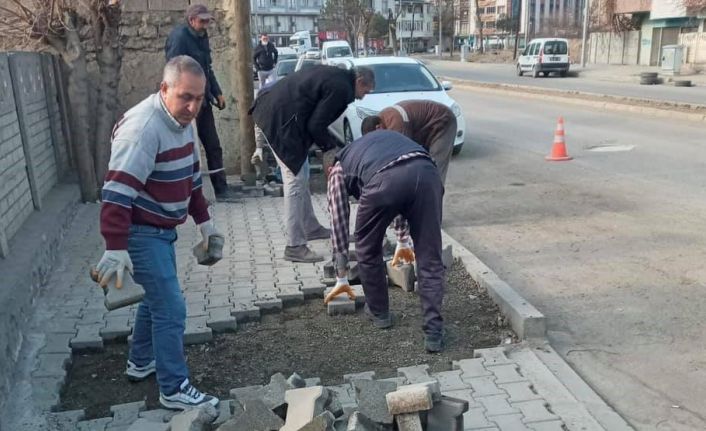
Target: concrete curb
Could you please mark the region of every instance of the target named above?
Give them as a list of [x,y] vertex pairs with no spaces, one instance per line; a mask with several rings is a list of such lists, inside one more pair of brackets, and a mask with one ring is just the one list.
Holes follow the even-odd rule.
[[457,87],[477,91],[495,94],[511,95],[529,98],[570,104],[617,112],[627,112],[648,115],[663,118],[677,119],[698,122],[706,122],[706,105],[693,104],[628,97],[606,95],[576,91],[566,91],[528,86],[509,84],[496,84],[445,77],[441,77],[454,83]]
[[512,328],[521,340],[530,339],[545,338],[546,332],[546,317],[526,300],[471,252],[442,230],[442,237],[443,245],[452,245],[454,257],[460,258],[465,268],[473,280],[483,288],[487,290],[492,300],[500,307],[501,311],[509,320]]

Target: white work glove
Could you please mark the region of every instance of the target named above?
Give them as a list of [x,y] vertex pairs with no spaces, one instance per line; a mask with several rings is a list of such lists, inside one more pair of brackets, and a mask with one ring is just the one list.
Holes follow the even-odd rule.
[[198,226],[202,235],[203,243],[206,248],[208,247],[208,240],[210,236],[218,236],[223,237],[223,235],[219,233],[216,229],[215,225],[212,220],[208,220]]
[[398,241],[396,247],[394,256],[392,262],[392,266],[396,266],[404,264],[413,264],[415,261],[415,256],[412,245],[411,241]]
[[253,154],[251,158],[251,163],[252,165],[256,165],[263,162],[263,152],[262,148],[257,148]]
[[350,284],[347,277],[336,277],[336,284],[329,294],[324,298],[324,304],[326,304],[336,297],[346,292],[350,300],[355,300],[355,294],[350,286]]
[[127,269],[132,275],[133,271],[133,265],[127,250],[106,250],[103,255],[96,268],[98,275],[97,280],[102,287],[106,287],[114,275],[117,277],[115,285],[116,288],[122,288],[123,284],[123,278],[124,270]]

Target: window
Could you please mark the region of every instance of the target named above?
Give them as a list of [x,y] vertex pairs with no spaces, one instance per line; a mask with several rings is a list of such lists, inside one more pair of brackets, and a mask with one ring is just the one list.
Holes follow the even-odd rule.
[[485,9],[485,13],[488,14],[494,14],[496,10],[495,6],[491,6],[493,7],[486,7]]
[[373,93],[411,92],[422,91],[440,91],[441,87],[433,76],[427,69],[420,65],[416,64],[378,64],[369,66],[374,71],[376,84]]
[[289,0],[289,6],[291,9],[295,9],[297,6],[297,0]]
[[549,55],[566,55],[568,51],[568,48],[566,43],[562,41],[549,41],[545,43],[543,50],[544,54]]

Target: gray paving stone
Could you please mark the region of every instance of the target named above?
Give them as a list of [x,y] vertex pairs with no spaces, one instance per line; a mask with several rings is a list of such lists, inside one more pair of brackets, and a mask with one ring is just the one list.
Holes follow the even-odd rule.
[[227,307],[213,308],[209,308],[209,317],[206,323],[209,328],[216,332],[232,332],[237,330],[237,321],[236,317],[232,316],[232,305],[229,303]]
[[327,304],[327,314],[330,316],[351,314],[355,314],[356,308],[356,304],[355,300],[350,300],[345,294],[337,296],[330,300]]
[[211,341],[213,337],[212,330],[207,324],[208,317],[204,316],[200,317],[186,318],[186,325],[184,335],[184,345],[199,344]]
[[261,313],[274,313],[278,312],[282,310],[283,306],[282,300],[276,297],[276,293],[266,293],[262,294],[258,292],[254,305],[259,308]]
[[475,408],[470,408],[464,415],[464,429],[469,430],[484,429],[493,427],[495,424],[489,421],[485,414],[485,409],[482,407]]
[[357,404],[360,412],[376,422],[384,424],[392,424],[393,418],[388,409],[385,397],[387,393],[397,390],[395,383],[366,380],[354,380],[352,384],[355,390]]
[[302,279],[301,281],[302,285],[301,290],[304,295],[306,299],[320,298],[324,297],[324,293],[327,287],[326,285],[322,283],[320,279]]
[[208,285],[209,291],[208,295],[209,299],[219,296],[232,296],[232,286],[230,282],[226,283],[212,284]]
[[507,415],[494,416],[489,419],[494,422],[498,426],[501,431],[531,431],[522,421],[522,414],[505,414]]
[[216,428],[220,425],[231,419],[232,415],[232,408],[233,400],[225,399],[227,400],[221,400],[217,408],[218,412],[218,416],[213,423],[212,428]]
[[212,273],[210,274],[209,275],[209,281],[208,285],[209,289],[212,285],[217,285],[226,284],[230,282],[231,281],[230,276],[230,274],[226,273]]
[[511,383],[524,381],[528,380],[524,376],[520,375],[519,370],[519,366],[515,364],[507,364],[503,365],[487,366],[488,370],[492,372],[496,377],[495,384]]
[[71,354],[70,340],[73,338],[73,334],[66,334],[61,333],[55,334],[47,335],[45,339],[45,345],[40,349],[39,353],[55,353],[67,355]]
[[344,382],[351,384],[353,380],[374,380],[376,375],[375,371],[366,371],[362,372],[345,374],[343,376]]
[[231,295],[229,294],[222,295],[222,294],[216,295],[208,295],[206,307],[207,314],[209,310],[215,308],[231,307]]
[[[344,407],[349,406],[355,406],[356,402],[355,393],[350,384],[342,384],[344,385],[326,386],[326,387],[338,400]],[[307,386],[311,386],[308,381],[310,379],[307,379]],[[320,379],[316,379],[318,380],[316,383],[320,384]]]
[[203,316],[207,316],[206,307],[205,309],[206,302],[202,302],[200,303],[186,303],[187,318],[198,317]]
[[316,386],[320,386],[321,384],[321,379],[317,377],[313,377],[315,378],[308,378],[304,379],[305,381],[306,387]]
[[170,422],[171,431],[206,431],[211,429],[210,424],[218,417],[218,412],[215,407],[209,404],[205,404],[197,408],[183,411],[173,417]]
[[435,401],[439,400],[441,396],[441,388],[438,380],[428,374],[429,366],[425,364],[423,365],[397,368],[398,376],[405,378],[405,384],[430,383],[433,397]]
[[100,334],[100,330],[106,324],[103,322],[87,325],[78,325],[77,327],[78,331],[75,337],[71,339],[70,344],[73,351],[92,350],[102,350],[104,346],[103,343],[103,339]]
[[257,399],[262,392],[264,385],[251,385],[253,386],[242,387],[231,389],[229,392],[235,403],[240,404],[241,400],[252,399]]
[[278,430],[284,425],[284,421],[270,410],[261,400],[250,400],[246,402],[246,407],[242,413],[237,415],[226,422],[219,427],[218,431],[232,431],[255,430]]
[[139,412],[138,416],[147,420],[151,422],[164,423],[169,422],[174,415],[178,413],[178,411],[163,409],[157,409],[144,411]]
[[63,353],[49,353],[45,354],[39,354],[37,357],[37,367],[32,373],[32,378],[51,377],[57,377],[64,378],[66,374],[66,369],[71,363],[71,355]]
[[376,423],[362,413],[358,411],[354,411],[351,415],[347,427],[347,431],[382,431],[385,429],[381,425]]
[[254,299],[246,301],[242,302],[238,301],[233,301],[233,307],[231,313],[236,319],[237,322],[242,323],[254,321],[259,321],[261,316],[260,308],[254,305]]
[[335,421],[335,418],[333,414],[327,411],[315,417],[307,424],[300,428],[299,427],[299,431],[329,431],[333,429],[333,425]]
[[106,319],[105,327],[100,329],[99,334],[106,341],[113,340],[129,336],[132,332],[132,328],[128,321],[131,319],[127,316],[123,316],[113,317]]
[[495,384],[495,378],[492,376],[486,376],[484,377],[479,377],[468,379],[464,379],[464,381],[470,384],[473,390],[473,395],[475,398],[487,396],[498,395],[502,395],[506,393]]
[[128,427],[126,431],[171,431],[170,424],[166,423],[161,423],[153,422],[143,418],[139,418]]
[[549,411],[547,407],[549,405],[543,400],[533,400],[510,404],[515,408],[519,408],[522,413],[524,423],[543,422],[558,420],[561,419]]
[[102,304],[99,304],[100,309],[92,309],[88,308],[83,310],[81,319],[77,323],[77,325],[93,325],[102,323],[104,319],[104,315],[106,314],[106,310]]
[[101,418],[97,419],[92,420],[79,422],[77,427],[77,431],[105,431],[108,425],[112,420],[112,418]]
[[426,431],[463,431],[463,414],[469,410],[469,403],[467,400],[445,396],[443,396],[441,400],[435,403],[431,410],[427,413],[427,427]]
[[500,347],[495,348],[479,349],[474,352],[474,356],[477,358],[479,357],[483,359],[485,366],[500,365],[511,364],[515,364],[505,356],[504,348]]
[[281,285],[278,287],[278,291],[276,295],[282,301],[284,306],[288,306],[299,305],[304,303],[305,297],[304,293],[300,291],[300,284],[295,284],[293,285]]
[[74,431],[77,427],[77,423],[85,419],[85,410],[72,410],[56,413],[47,413],[46,416],[47,424],[52,431]]
[[491,418],[494,416],[515,414],[520,412],[520,410],[513,407],[509,404],[507,395],[493,395],[495,396],[478,397],[474,396],[474,399],[478,402],[482,404],[486,411],[486,417]]
[[110,406],[110,412],[112,413],[113,419],[107,428],[114,428],[124,426],[128,426],[134,422],[139,418],[139,413],[147,409],[144,401],[137,402],[134,402]]
[[473,359],[466,359],[454,361],[452,362],[452,366],[454,370],[458,369],[463,372],[462,378],[467,379],[477,377],[487,376],[491,376],[492,374],[484,365],[484,360],[481,358],[475,358]]
[[528,424],[529,428],[534,431],[565,431],[566,429],[563,422],[559,420],[555,421],[534,423]]
[[527,381],[521,382],[500,384],[497,386],[510,395],[509,402],[514,403],[533,400],[542,399],[542,397],[534,391],[531,383]]
[[79,318],[53,318],[50,327],[46,328],[48,334],[57,333],[62,333],[71,334],[75,335],[78,331],[76,327]]
[[432,377],[438,380],[440,387],[442,392],[470,388],[470,384],[464,382],[461,378],[462,370],[453,370],[451,371],[446,371],[433,374]]
[[414,266],[410,265],[392,266],[391,261],[386,262],[388,280],[391,286],[396,286],[401,288],[407,292],[414,292],[414,285],[416,278],[414,274]]
[[400,431],[423,431],[423,430],[419,413],[406,413],[406,414],[395,415],[395,421],[397,425],[397,429]]

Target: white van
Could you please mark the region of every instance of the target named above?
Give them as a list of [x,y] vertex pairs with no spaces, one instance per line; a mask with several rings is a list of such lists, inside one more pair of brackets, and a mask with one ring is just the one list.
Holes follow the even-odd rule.
[[516,67],[518,76],[522,76],[526,72],[531,73],[534,78],[538,77],[540,73],[546,77],[552,72],[558,72],[563,78],[567,75],[570,65],[570,61],[568,43],[567,39],[551,38],[544,38],[540,39],[533,39],[521,54],[518,59]]
[[327,65],[335,66],[340,63],[345,62],[353,58],[352,49],[347,41],[327,41],[322,43],[321,56],[322,64]]

